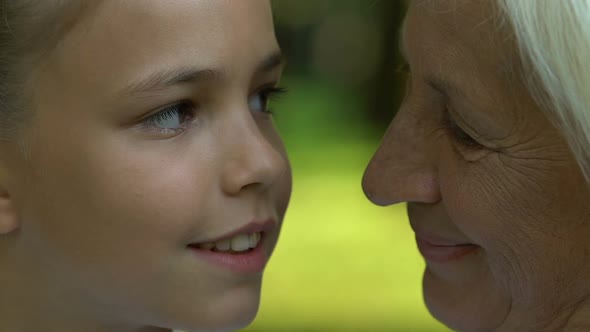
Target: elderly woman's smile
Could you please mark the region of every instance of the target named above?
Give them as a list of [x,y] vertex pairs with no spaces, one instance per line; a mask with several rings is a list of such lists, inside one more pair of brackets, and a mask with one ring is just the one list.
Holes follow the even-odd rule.
[[416,242],[420,252],[428,261],[442,263],[456,261],[461,259],[468,255],[476,252],[479,247],[477,245],[467,242],[464,240],[454,239],[458,237],[450,236],[443,236],[428,232],[416,231],[415,227],[416,237]]

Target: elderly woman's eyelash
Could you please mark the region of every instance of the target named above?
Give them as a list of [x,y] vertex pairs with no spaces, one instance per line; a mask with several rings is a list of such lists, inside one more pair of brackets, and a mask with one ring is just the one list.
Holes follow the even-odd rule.
[[463,145],[469,147],[477,148],[482,146],[479,142],[463,130],[456,122],[453,118],[446,106],[443,117],[443,124],[445,128],[447,128],[451,135],[454,140]]
[[408,62],[404,61],[403,62],[399,64],[395,71],[396,73],[401,74],[409,74],[410,72],[410,66]]
[[[480,143],[464,131],[456,122],[451,115],[449,109],[448,104],[445,108],[443,118],[443,124],[446,129],[450,132],[453,139],[457,142],[465,146],[474,148],[483,146]],[[409,91],[409,86],[411,70],[409,63],[404,61],[396,68],[396,73],[409,76],[406,79],[406,95]]]
[[404,95],[405,100],[408,96],[410,92],[411,84],[411,69],[409,65],[410,64],[405,61],[404,61],[396,68],[395,73],[399,75],[400,75],[404,85],[403,91]]

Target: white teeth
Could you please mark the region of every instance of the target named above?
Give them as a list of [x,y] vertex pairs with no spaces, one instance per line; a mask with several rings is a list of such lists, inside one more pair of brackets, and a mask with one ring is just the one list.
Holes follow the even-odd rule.
[[202,243],[197,246],[202,249],[209,250],[215,249],[217,251],[221,251],[226,252],[231,250],[237,252],[241,252],[246,251],[252,248],[256,248],[260,241],[261,237],[261,233],[257,232],[256,233],[246,234],[241,234],[227,240],[218,241],[214,243]]
[[249,242],[249,247],[251,248],[255,248],[258,242],[257,235],[258,233],[253,233],[248,236]]
[[249,242],[249,246],[250,248],[254,248],[257,247],[257,246],[260,241],[261,237],[261,233],[257,233],[259,232],[250,234],[248,238]]
[[255,238],[255,242],[254,246],[252,246],[253,248],[257,246],[261,239],[261,233],[254,233]]
[[219,241],[215,243],[215,248],[219,251],[229,251],[231,247],[231,241],[229,240],[222,240],[224,241]]
[[231,241],[231,246],[232,250],[240,252],[240,251],[244,251],[249,249],[250,248],[249,243],[249,237],[246,233],[241,235],[235,236]]
[[215,243],[203,243],[205,244],[201,244],[199,247],[203,249],[210,250],[214,248],[215,247]]

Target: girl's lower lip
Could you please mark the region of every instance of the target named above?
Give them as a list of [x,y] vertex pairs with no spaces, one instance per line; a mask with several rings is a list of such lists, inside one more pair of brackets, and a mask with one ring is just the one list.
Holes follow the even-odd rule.
[[428,242],[416,236],[416,240],[418,248],[423,257],[428,261],[440,263],[455,261],[460,259],[471,253],[479,248],[479,246],[472,244],[450,245],[436,245]]
[[268,261],[268,256],[263,247],[264,237],[256,247],[248,251],[237,254],[222,252],[218,252],[192,247],[188,247],[198,258],[211,264],[225,269],[238,274],[257,274],[263,271]]

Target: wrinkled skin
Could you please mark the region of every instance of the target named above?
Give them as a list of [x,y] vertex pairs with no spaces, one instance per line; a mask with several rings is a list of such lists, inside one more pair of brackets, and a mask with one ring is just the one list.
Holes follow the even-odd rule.
[[589,329],[586,302],[590,289],[587,279],[590,267],[588,252],[590,248],[589,191],[584,178],[562,135],[536,104],[518,75],[519,63],[514,40],[506,27],[498,25],[498,12],[491,1],[440,0],[436,1],[413,1],[406,16],[403,32],[403,47],[411,72],[405,99],[366,170],[362,185],[370,200],[379,205],[407,202],[410,224],[417,234],[431,234],[456,243],[477,245],[477,249],[464,257],[446,262],[427,261],[423,282],[425,302],[434,317],[455,330],[466,331],[543,331]]

